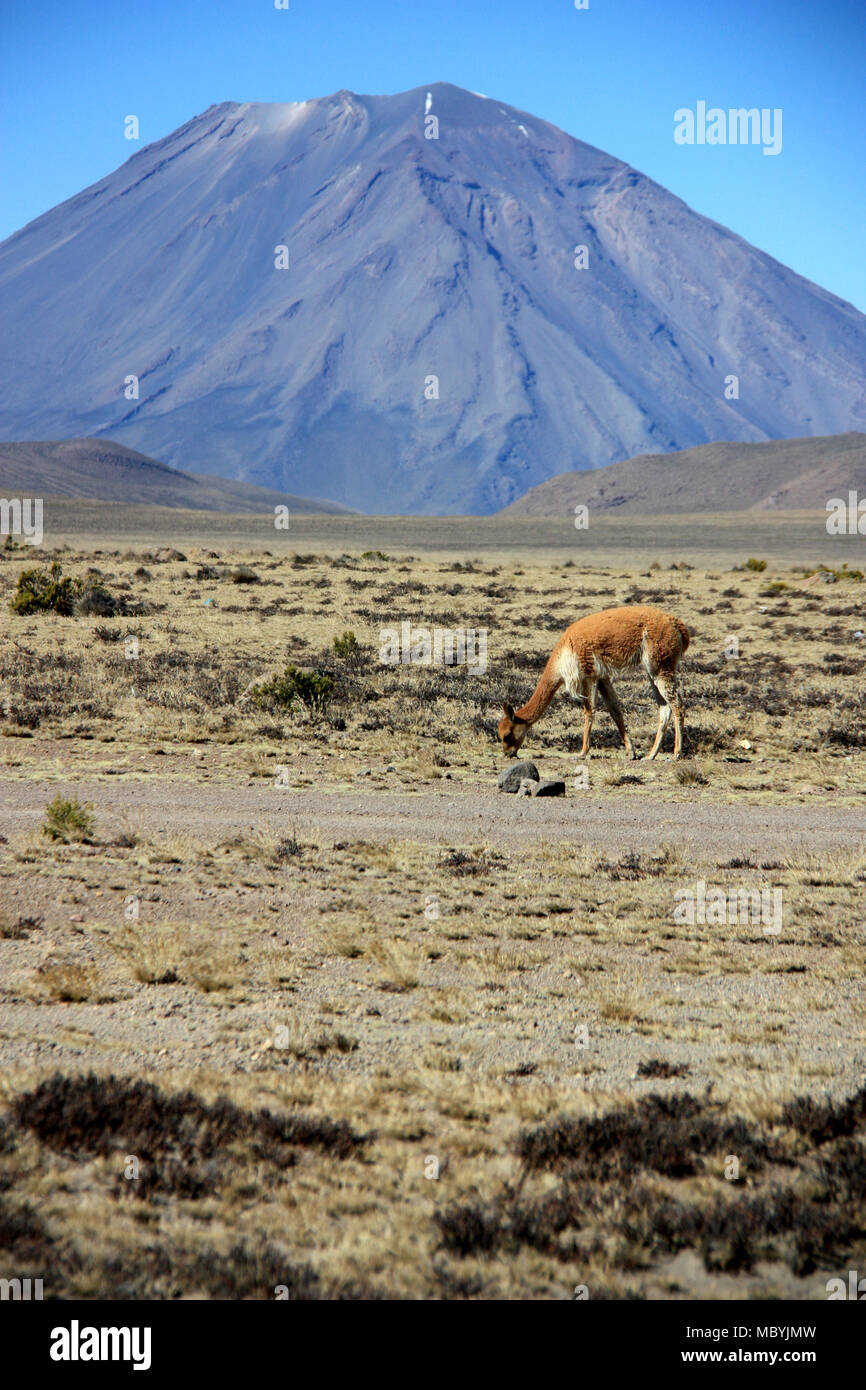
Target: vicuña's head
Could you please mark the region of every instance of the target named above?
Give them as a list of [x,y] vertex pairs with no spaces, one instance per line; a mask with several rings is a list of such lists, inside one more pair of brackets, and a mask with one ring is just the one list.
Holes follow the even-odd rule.
[[504,715],[498,726],[498,735],[506,756],[512,757],[516,755],[526,735],[529,726],[527,722],[516,716],[513,707],[507,703],[503,705]]

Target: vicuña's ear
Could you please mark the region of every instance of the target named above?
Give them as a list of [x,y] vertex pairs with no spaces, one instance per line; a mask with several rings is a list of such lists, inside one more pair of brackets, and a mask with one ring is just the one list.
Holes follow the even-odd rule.
[[502,708],[505,714],[510,720],[514,720],[514,710],[513,706],[508,703],[504,703]]

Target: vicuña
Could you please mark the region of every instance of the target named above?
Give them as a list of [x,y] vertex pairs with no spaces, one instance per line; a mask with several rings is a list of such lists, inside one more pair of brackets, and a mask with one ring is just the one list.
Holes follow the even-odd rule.
[[648,759],[655,758],[671,715],[674,723],[674,758],[682,756],[683,708],[676,691],[676,670],[678,661],[689,645],[690,633],[680,620],[652,606],[630,606],[608,609],[571,624],[556,643],[530,700],[517,711],[507,702],[497,731],[506,755],[516,756],[529,728],[543,716],[561,685],[569,696],[582,702],[584,714],[583,740],[580,757],[587,756],[596,693],[610,713],[623,740],[628,758],[637,756],[625,725],[624,714],[610,679],[611,673],[641,666],[649,678],[651,692],[658,706],[658,728]]

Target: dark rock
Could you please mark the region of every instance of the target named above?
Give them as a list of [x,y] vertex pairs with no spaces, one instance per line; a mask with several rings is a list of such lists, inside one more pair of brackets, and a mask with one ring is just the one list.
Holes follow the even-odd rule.
[[544,780],[539,783],[534,793],[535,797],[546,796],[557,796],[564,795],[566,791],[566,786],[564,781],[558,780]]
[[519,790],[521,782],[524,778],[530,778],[534,781],[539,782],[539,772],[534,763],[526,761],[516,761],[503,770],[498,776],[498,786],[500,791],[515,793]]

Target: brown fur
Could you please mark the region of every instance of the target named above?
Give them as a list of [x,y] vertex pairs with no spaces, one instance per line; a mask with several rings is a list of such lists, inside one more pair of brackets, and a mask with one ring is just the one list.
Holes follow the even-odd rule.
[[690,643],[689,631],[679,619],[651,606],[638,605],[608,609],[574,622],[556,643],[530,701],[516,711],[507,703],[497,731],[504,751],[511,757],[517,753],[530,726],[542,716],[561,686],[575,699],[581,699],[584,712],[583,744],[580,756],[587,756],[596,692],[616,723],[629,757],[635,756],[619,702],[610,679],[610,673],[641,665],[648,677],[652,694],[660,710],[656,736],[648,758],[656,757],[669,716],[674,715],[674,758],[682,755],[683,708],[676,689],[676,665]]

